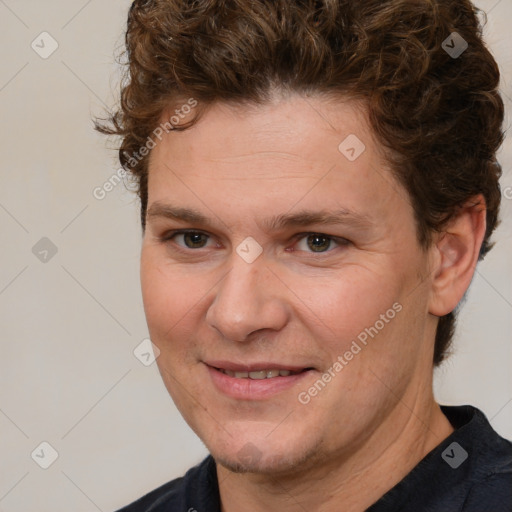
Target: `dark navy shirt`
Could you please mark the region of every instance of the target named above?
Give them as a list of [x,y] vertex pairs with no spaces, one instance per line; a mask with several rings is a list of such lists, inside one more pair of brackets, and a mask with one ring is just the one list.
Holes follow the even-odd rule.
[[[499,436],[492,428],[482,412],[470,406],[447,407],[443,405],[442,410],[455,429],[451,435],[422,459],[410,473],[369,508],[368,512],[512,512],[512,443]],[[171,481],[117,512],[221,512],[215,461],[209,455],[203,462],[189,470],[185,476]]]

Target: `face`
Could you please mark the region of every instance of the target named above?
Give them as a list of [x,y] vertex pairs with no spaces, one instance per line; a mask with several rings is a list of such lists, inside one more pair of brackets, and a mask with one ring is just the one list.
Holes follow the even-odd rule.
[[151,339],[160,351],[157,363],[165,385],[184,418],[221,465],[237,471],[282,472],[347,455],[354,451],[396,433],[408,420],[406,407],[431,380],[433,326],[428,314],[429,256],[418,244],[412,208],[405,190],[393,179],[367,125],[364,111],[352,102],[295,96],[256,107],[217,104],[211,107],[191,129],[171,132],[152,150],[149,168],[148,215],[142,250],[141,277],[144,303]]

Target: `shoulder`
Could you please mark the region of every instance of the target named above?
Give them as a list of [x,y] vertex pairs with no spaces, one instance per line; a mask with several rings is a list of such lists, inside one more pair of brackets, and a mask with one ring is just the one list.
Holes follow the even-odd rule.
[[510,512],[512,508],[512,443],[498,435],[491,427],[481,412],[477,410],[477,415],[483,416],[482,428],[477,430],[472,434],[481,435],[481,442],[475,445],[473,476],[469,490],[463,508],[464,512]]
[[472,406],[442,406],[442,411],[456,430],[428,454],[418,464],[408,475],[369,509],[373,512],[391,512],[417,510],[428,512],[512,512],[512,443],[496,433],[483,413]]
[[460,466],[456,465],[452,473],[459,473],[459,479],[454,489],[465,488],[463,501],[461,509],[465,512],[510,512],[512,508],[512,443],[502,437],[494,430],[485,416],[479,409],[468,406],[443,407],[443,411],[455,425],[463,423],[450,440],[451,444],[440,454],[445,463],[451,446],[456,443],[460,452],[461,448],[466,452]]
[[160,510],[159,505],[163,502],[169,504],[179,499],[182,489],[182,484],[185,477],[180,477],[161,486],[148,493],[134,502],[117,511],[118,512],[157,512]]
[[[203,503],[215,501],[215,496],[217,492],[215,463],[212,457],[210,455],[199,464],[188,470],[184,476],[170,481],[148,493],[134,502],[118,510],[117,512],[167,512],[172,510],[174,512],[192,512]],[[216,512],[216,508],[210,508],[211,512]]]
[[503,472],[492,474],[481,480],[474,483],[470,489],[467,498],[464,503],[462,509],[465,512],[510,512],[512,509],[512,472],[509,467],[507,472]]

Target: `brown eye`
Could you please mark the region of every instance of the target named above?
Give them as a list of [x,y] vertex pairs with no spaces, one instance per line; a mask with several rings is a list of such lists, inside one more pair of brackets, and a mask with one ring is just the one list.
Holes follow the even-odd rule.
[[162,238],[162,241],[165,242],[173,241],[177,245],[182,248],[189,249],[200,249],[206,247],[209,239],[209,236],[204,233],[195,231],[176,231],[171,233],[170,233]]
[[349,245],[349,241],[342,238],[335,237],[320,233],[305,233],[300,236],[296,245],[298,250],[310,253],[318,253],[316,254],[328,253],[337,247]]
[[183,238],[185,245],[189,248],[200,248],[204,247],[207,242],[207,236],[201,233],[190,232],[186,233],[182,233]]
[[310,249],[314,252],[323,252],[326,250],[328,250],[331,244],[331,239],[323,235],[316,234],[307,236],[307,244]]

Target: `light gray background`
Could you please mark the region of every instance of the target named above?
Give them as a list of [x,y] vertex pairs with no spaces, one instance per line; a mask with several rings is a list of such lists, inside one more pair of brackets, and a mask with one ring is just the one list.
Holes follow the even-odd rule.
[[[0,35],[2,62],[0,70],[1,154],[0,221],[1,236],[0,309],[2,340],[0,383],[0,512],[112,511],[181,473],[207,455],[204,447],[182,420],[161,382],[156,365],[145,367],[132,352],[147,335],[140,294],[138,268],[140,244],[138,205],[133,195],[120,184],[100,202],[91,193],[118,169],[114,151],[106,149],[106,140],[92,130],[91,116],[101,114],[104,104],[111,106],[117,92],[118,69],[113,60],[114,51],[121,43],[129,0],[0,0]],[[512,320],[512,140],[509,135],[500,155],[504,170],[503,187],[510,187],[503,203],[501,227],[494,238],[500,242],[479,267],[460,319],[455,355],[436,374],[436,391],[439,402],[450,404],[470,403],[483,409],[498,432],[512,438],[512,377],[510,373]],[[508,0],[481,0],[477,4],[489,13],[486,37],[502,69],[504,98],[510,113],[512,91],[511,20],[512,6]],[[48,59],[41,58],[30,46],[44,30],[50,33],[60,46]],[[30,455],[45,440],[59,453],[56,461],[44,471]],[[45,263],[36,258],[31,249],[43,237],[48,237],[59,251]],[[33,457],[40,462],[51,453],[45,448]]]

